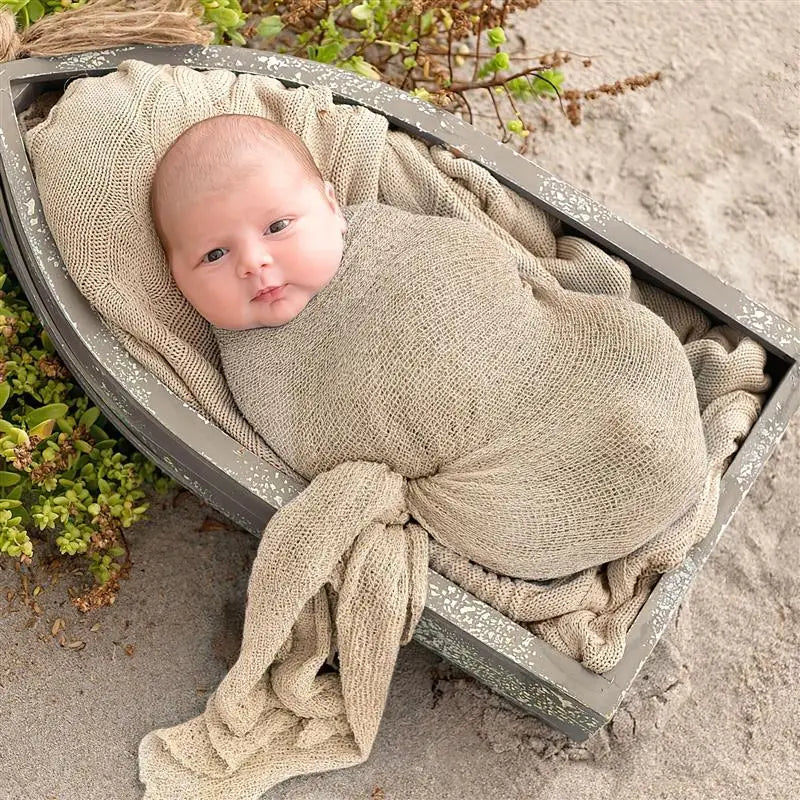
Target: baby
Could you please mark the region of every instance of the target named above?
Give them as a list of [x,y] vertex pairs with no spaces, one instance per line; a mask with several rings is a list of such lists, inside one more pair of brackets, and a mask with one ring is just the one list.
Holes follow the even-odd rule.
[[[416,214],[375,202],[341,207],[300,140],[282,128],[257,117],[221,116],[194,125],[176,141],[157,167],[152,194],[153,215],[177,286],[212,327],[226,379],[239,410],[279,457],[309,481],[351,462],[380,464],[403,478],[408,511],[439,543],[503,575],[537,579],[558,577],[629,554],[691,508],[702,490],[708,462],[692,373],[680,341],[658,316],[628,299],[572,292],[562,288],[541,259],[511,251],[478,222]],[[339,486],[344,498],[353,488]]]
[[201,316],[219,328],[234,330],[283,325],[297,316],[320,289],[330,281],[341,263],[346,223],[330,183],[324,181],[303,141],[292,132],[259,116],[225,115],[207,119],[190,127],[173,144],[158,165],[151,191],[152,215],[176,285]]

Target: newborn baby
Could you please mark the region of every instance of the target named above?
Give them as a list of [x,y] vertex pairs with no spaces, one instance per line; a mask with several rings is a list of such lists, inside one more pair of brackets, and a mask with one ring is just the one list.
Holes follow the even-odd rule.
[[376,203],[341,208],[301,141],[284,128],[256,117],[223,116],[197,123],[178,139],[159,164],[152,191],[153,216],[176,283],[192,305],[213,326],[228,384],[242,413],[282,459],[309,481],[345,462],[378,462],[404,477],[408,511],[439,543],[501,574],[530,579],[551,579],[626,556],[691,511],[703,488],[708,460],[692,374],[680,341],[660,318],[631,300],[568,291],[534,258],[522,260],[482,226],[454,219],[418,215]]
[[324,182],[306,146],[290,131],[267,120],[254,116],[228,115],[210,118],[191,127],[176,141],[160,161],[152,184],[151,201],[153,216],[175,282],[194,308],[213,325],[227,329],[242,329],[283,325],[298,315],[319,290],[329,282],[341,263],[346,224],[330,183]]

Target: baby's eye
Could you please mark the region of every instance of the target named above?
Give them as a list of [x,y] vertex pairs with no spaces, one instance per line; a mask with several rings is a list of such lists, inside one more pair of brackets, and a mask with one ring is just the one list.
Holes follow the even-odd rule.
[[226,248],[216,248],[206,253],[202,260],[203,262],[208,263],[212,263],[219,260],[221,258],[226,254],[227,250]]
[[283,219],[275,222],[270,225],[267,229],[269,233],[277,233],[285,229],[289,224],[289,220]]

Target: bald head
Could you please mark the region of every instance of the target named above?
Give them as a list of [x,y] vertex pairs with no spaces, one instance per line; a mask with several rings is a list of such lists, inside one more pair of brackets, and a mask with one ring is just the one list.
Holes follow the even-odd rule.
[[287,158],[294,162],[303,178],[324,187],[323,178],[309,151],[301,139],[291,131],[269,120],[257,116],[239,115],[223,115],[208,118],[192,125],[175,140],[158,164],[152,181],[150,198],[152,216],[162,243],[167,248],[162,211],[186,198],[223,190],[231,174],[255,164],[262,164],[271,157],[278,159],[284,166]]

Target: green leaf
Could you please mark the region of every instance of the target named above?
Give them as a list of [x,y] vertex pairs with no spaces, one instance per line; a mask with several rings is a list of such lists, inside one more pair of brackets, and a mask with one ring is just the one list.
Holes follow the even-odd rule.
[[532,88],[535,93],[540,95],[544,94],[555,95],[560,91],[563,82],[565,78],[564,74],[556,70],[546,69],[539,72],[533,81]]
[[90,434],[93,439],[97,442],[109,440],[110,437],[108,435],[103,429],[96,425],[92,425],[90,429]]
[[318,47],[316,51],[315,60],[322,63],[332,63],[338,56],[343,46],[337,42],[329,42]]
[[103,439],[96,441],[95,448],[97,450],[103,450],[112,448],[116,444],[115,440],[111,439]]
[[21,479],[21,474],[13,472],[0,471],[0,487],[9,487],[18,484]]
[[34,427],[47,420],[53,419],[54,420],[65,415],[69,409],[68,406],[62,403],[56,403],[44,406],[29,413],[25,418],[25,422],[29,429]]
[[430,32],[433,22],[433,11],[429,10],[422,14],[420,18],[420,30],[423,36]]
[[78,424],[83,426],[88,430],[90,430],[100,416],[100,409],[93,407],[83,413],[78,422]]
[[44,349],[51,355],[55,354],[55,347],[51,338],[48,333],[43,329],[40,336]]
[[259,23],[256,29],[256,35],[261,38],[267,39],[276,36],[284,27],[279,15],[273,15],[272,16],[264,17]]
[[373,65],[366,61],[360,56],[353,56],[345,62],[341,64],[342,67],[371,80],[381,80],[381,75]]
[[11,389],[10,385],[4,380],[0,385],[0,408],[4,407],[10,396]]
[[24,489],[24,484],[19,484],[13,489],[7,493],[7,500],[21,501],[22,494]]
[[216,8],[206,10],[206,17],[221,28],[227,28],[236,27],[241,20],[240,16],[236,11],[226,8]]
[[361,3],[351,9],[351,14],[353,18],[363,22],[371,21],[374,17],[374,11],[365,3]]
[[29,0],[27,7],[31,22],[37,22],[45,13],[45,9],[40,0]]
[[496,27],[487,31],[488,40],[491,47],[497,47],[506,41],[506,37],[502,27]]
[[55,423],[55,419],[49,419],[42,422],[29,430],[29,435],[31,436],[36,435],[43,439],[47,438],[52,434]]
[[[18,507],[22,505],[21,501],[18,499],[5,498],[7,499],[0,499],[0,509],[6,510],[12,508]],[[7,474],[6,472],[2,474]]]

